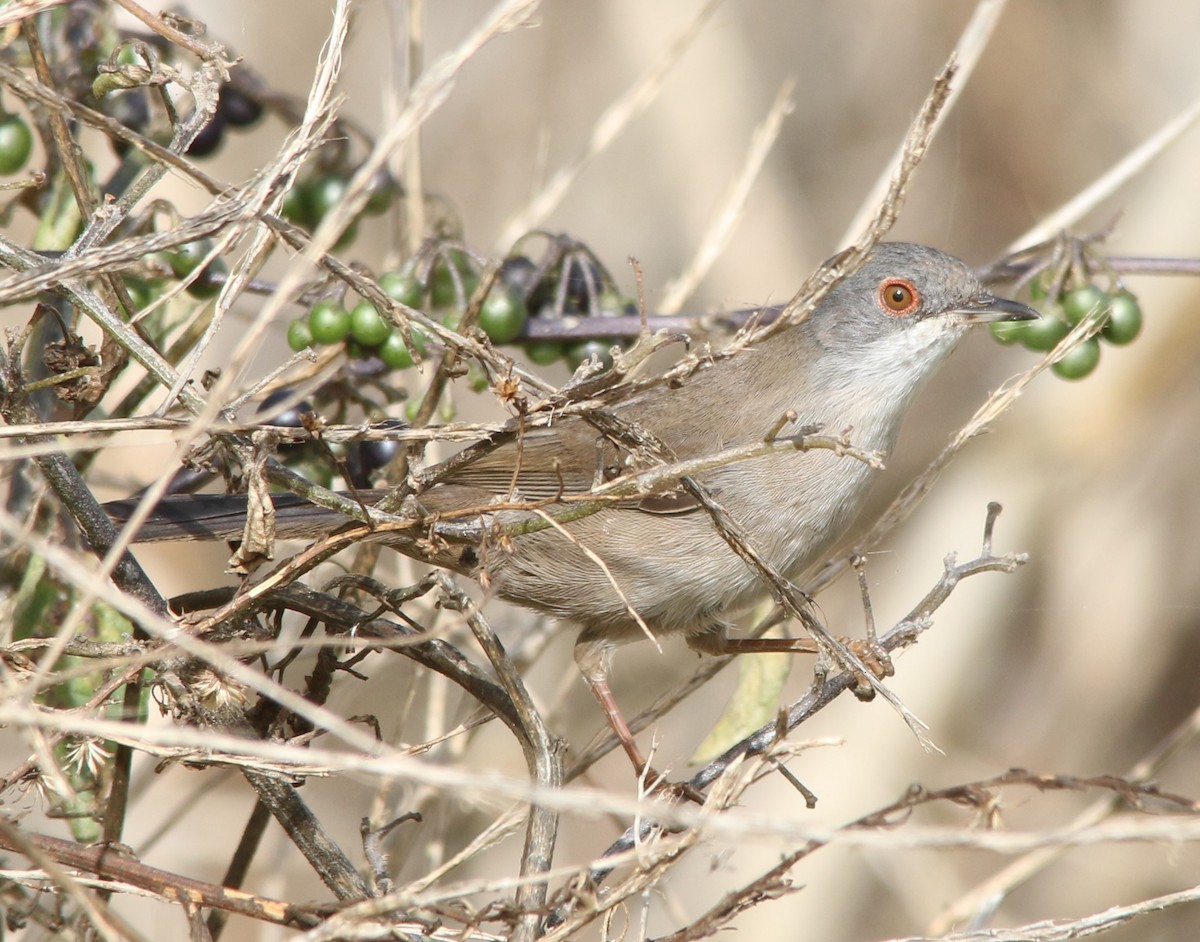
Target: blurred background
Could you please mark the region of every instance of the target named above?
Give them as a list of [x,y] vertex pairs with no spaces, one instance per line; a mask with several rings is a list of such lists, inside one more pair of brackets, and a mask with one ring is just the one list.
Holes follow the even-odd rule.
[[[1196,497],[1200,444],[1200,280],[1140,276],[1127,279],[1146,313],[1144,335],[1129,348],[1107,348],[1097,372],[1075,384],[1044,373],[992,433],[971,443],[916,514],[870,557],[867,572],[880,626],[898,621],[938,579],[945,554],[978,552],[987,501],[1003,503],[995,549],[1029,552],[1031,561],[1014,576],[984,575],[961,584],[920,643],[901,657],[890,686],[927,725],[942,754],[926,752],[887,705],[844,698],[799,730],[796,738],[836,737],[842,744],[811,750],[790,767],[820,799],[812,811],[780,776],[758,783],[744,798],[747,809],[833,827],[898,799],[913,782],[939,789],[1017,768],[1082,776],[1125,773],[1200,705],[1200,500]],[[837,249],[975,6],[940,2],[739,0],[719,6],[672,68],[655,100],[584,170],[545,226],[583,239],[634,294],[630,256],[642,266],[648,310],[696,250],[782,82],[795,79],[794,107],[723,253],[685,308],[697,312],[787,300],[813,268]],[[1200,97],[1200,6],[1159,0],[1011,0],[970,83],[940,132],[892,237],[930,244],[984,264]],[[559,0],[542,4],[534,24],[498,38],[475,56],[421,136],[425,187],[453,204],[468,244],[495,255],[503,231],[547,176],[584,149],[598,116],[661,56],[696,17],[699,3]],[[931,850],[859,851],[828,848],[793,871],[797,892],[744,913],[735,924],[745,938],[878,939],[929,933],[942,910],[1010,860],[997,854]],[[1168,847],[1130,843],[1068,851],[1004,900],[985,926],[1074,917],[1200,883],[1200,851],[1186,843]],[[134,786],[156,799],[130,820],[126,841],[150,864],[218,881],[253,801],[241,780],[170,769],[168,786],[140,759]],[[1118,219],[1108,249],[1127,255],[1200,256],[1200,131],[1193,130],[1078,225],[1086,233]],[[974,336],[923,395],[876,494],[876,511],[929,461],[998,383],[1034,363],[1035,354]],[[189,8],[276,88],[305,96],[329,24],[322,4],[204,0]],[[370,129],[384,127],[404,94],[404,3],[360,2],[341,84],[345,112]],[[770,867],[787,848],[772,842],[701,847],[647,900],[649,936],[663,935],[699,916],[724,892]],[[602,723],[571,663],[572,630],[560,629],[528,681],[576,755]],[[345,715],[374,712],[395,739],[419,740],[421,727],[404,713],[422,679],[398,658],[373,658],[367,683],[344,682],[331,704]],[[629,646],[617,653],[613,687],[628,716],[697,667],[696,656],[677,641]],[[639,738],[658,741],[655,765],[678,773],[721,712],[736,677],[731,669]],[[376,799],[370,782],[310,781],[301,793],[348,848]],[[297,853],[273,831],[247,884],[260,894],[296,899],[326,895]],[[139,556],[168,593],[214,583],[228,553],[222,547],[141,549]],[[1098,795],[1043,795],[1015,789],[1003,795],[999,827],[1061,827]],[[425,63],[453,48],[491,8],[488,2],[425,3]],[[462,808],[452,807],[393,845],[397,880],[425,872],[430,841],[461,842]],[[284,126],[270,121],[206,164],[218,179],[242,181],[277,150]],[[556,861],[576,863],[600,853],[622,826],[566,819]],[[1110,939],[1191,938],[1200,927],[1197,909],[1182,906],[1110,933]],[[863,619],[856,585],[845,577],[818,599],[832,632],[858,635]],[[459,759],[523,776],[522,760],[505,731],[486,729]],[[347,255],[377,269],[398,260],[397,220],[373,221]],[[1200,796],[1200,749],[1191,741],[1155,775],[1164,790]],[[132,440],[105,461],[116,494],[153,466],[155,450]],[[613,753],[585,781],[632,794],[627,760]],[[510,873],[520,841],[510,840],[461,876]],[[484,610],[509,639],[520,639],[529,617],[489,600]],[[235,920],[225,939],[274,939],[273,930]],[[287,356],[282,326],[254,369],[277,366]],[[784,699],[798,698],[811,676],[808,660],[797,660]],[[170,196],[186,211],[208,201],[177,183]],[[962,825],[969,812],[941,809],[922,821]],[[132,917],[163,918],[156,904],[124,902]],[[483,824],[496,809],[478,809],[468,824]],[[402,786],[392,800],[399,809],[413,796]]]

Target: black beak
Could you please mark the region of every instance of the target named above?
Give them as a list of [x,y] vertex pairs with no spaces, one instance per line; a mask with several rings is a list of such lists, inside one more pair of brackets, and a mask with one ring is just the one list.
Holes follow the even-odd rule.
[[1028,306],[1010,299],[983,294],[974,298],[965,305],[947,313],[958,317],[963,323],[976,324],[1003,321],[1019,321],[1034,320],[1040,318],[1039,312]]

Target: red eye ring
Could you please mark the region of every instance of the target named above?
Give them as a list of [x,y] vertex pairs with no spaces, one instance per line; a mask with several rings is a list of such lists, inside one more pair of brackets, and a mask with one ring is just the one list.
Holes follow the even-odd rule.
[[910,281],[900,278],[891,278],[881,283],[879,291],[879,302],[885,313],[891,316],[903,316],[909,314],[917,308],[921,302],[920,295],[917,289]]

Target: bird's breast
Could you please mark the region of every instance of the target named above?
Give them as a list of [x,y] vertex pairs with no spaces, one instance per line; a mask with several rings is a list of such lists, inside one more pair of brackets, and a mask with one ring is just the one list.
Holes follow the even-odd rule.
[[765,458],[758,469],[749,461],[746,468],[712,482],[719,500],[739,526],[752,546],[789,578],[795,578],[820,561],[860,512],[874,475],[865,462],[827,450],[815,449]]

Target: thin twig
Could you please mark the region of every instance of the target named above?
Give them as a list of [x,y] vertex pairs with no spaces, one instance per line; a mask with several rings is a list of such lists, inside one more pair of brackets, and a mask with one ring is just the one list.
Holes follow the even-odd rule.
[[765,118],[754,133],[741,170],[732,183],[690,262],[665,288],[658,306],[660,314],[672,315],[677,313],[686,299],[692,295],[730,239],[756,179],[779,136],[785,117],[793,111],[792,95],[795,85],[794,79],[788,79],[781,86]]
[[[1008,0],[979,0],[972,16],[960,35],[952,54],[952,60],[955,64],[957,82],[951,86],[945,101],[930,130],[934,134],[951,110],[967,84],[994,31]],[[869,226],[879,207],[886,203],[893,176],[904,166],[906,142],[901,146],[867,195],[839,243],[844,244],[854,239],[859,232]]]
[[539,227],[559,203],[571,185],[580,174],[617,136],[634,118],[648,107],[664,84],[666,77],[700,33],[723,0],[707,0],[662,54],[634,83],[627,91],[610,105],[595,122],[590,139],[580,153],[561,167],[530,201],[527,207],[516,215],[504,229],[497,244],[505,250],[528,232]]
[[1006,252],[1010,253],[1047,240],[1077,222],[1102,201],[1142,171],[1200,119],[1200,96],[1179,114],[1119,161],[1090,185],[1056,210],[1041,218],[1036,225],[1012,242]]
[[[513,704],[513,709],[520,722],[518,733],[531,777],[540,789],[557,789],[563,785],[562,743],[551,736],[524,683],[490,626],[470,599],[445,574],[440,574],[439,589],[452,607],[461,612],[498,675]],[[545,875],[551,868],[558,824],[554,810],[533,803],[529,810],[525,842],[520,865],[520,876],[527,880]],[[517,893],[518,914],[513,939],[517,942],[533,942],[538,936],[548,889],[544,881],[535,879],[521,884]]]

